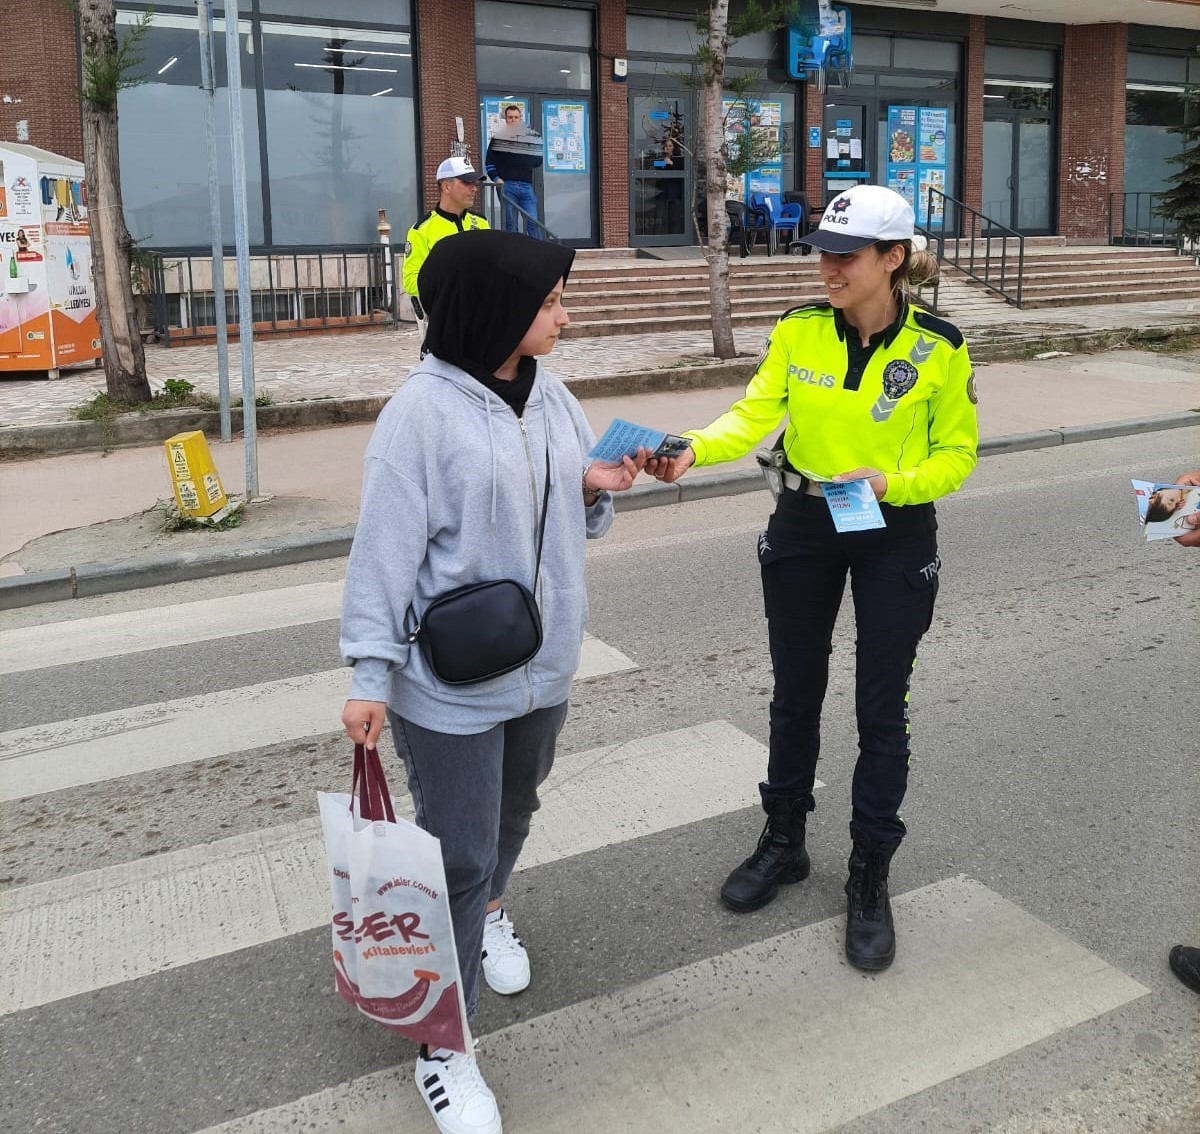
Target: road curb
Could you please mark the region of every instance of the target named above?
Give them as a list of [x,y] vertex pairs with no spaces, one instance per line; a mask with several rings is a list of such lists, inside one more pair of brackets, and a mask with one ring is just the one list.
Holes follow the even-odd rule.
[[[0,579],[0,610],[159,585],[348,555],[355,528],[345,527],[295,536],[250,542],[234,548],[80,565]],[[1186,411],[1126,421],[1049,429],[985,439],[978,445],[981,457],[1200,425],[1200,413]],[[680,481],[674,485],[643,484],[616,498],[616,511],[624,512],[762,490],[765,486],[758,469],[743,469]]]

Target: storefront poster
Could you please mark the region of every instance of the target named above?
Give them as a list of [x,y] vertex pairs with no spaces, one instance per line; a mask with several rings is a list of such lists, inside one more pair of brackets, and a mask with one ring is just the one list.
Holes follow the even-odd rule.
[[725,141],[731,153],[736,151],[739,136],[750,132],[754,139],[759,153],[773,152],[776,158],[749,172],[742,178],[730,178],[731,189],[736,185],[737,190],[729,195],[741,201],[748,200],[751,193],[782,193],[782,169],[778,159],[782,149],[783,125],[783,103],[778,100],[740,100],[722,99],[722,113],[725,126]]
[[887,187],[905,198],[909,205],[916,209],[915,191],[916,187],[916,172],[915,167],[901,167],[897,166],[890,168],[887,179]]
[[545,140],[545,159],[546,169],[551,172],[587,173],[589,169],[587,115],[587,103],[548,101],[543,104],[543,133]]
[[946,150],[948,113],[945,108],[921,108],[919,114],[919,160],[924,164],[944,167],[946,163]]
[[918,226],[934,227],[942,225],[944,209],[940,201],[935,206],[933,216],[928,215],[928,189],[946,192],[948,111],[944,108],[888,106],[886,185],[903,195],[913,205]]

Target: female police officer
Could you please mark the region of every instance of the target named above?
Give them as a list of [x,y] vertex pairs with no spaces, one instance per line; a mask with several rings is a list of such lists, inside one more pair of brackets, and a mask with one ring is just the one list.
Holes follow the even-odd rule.
[[[774,678],[767,777],[759,786],[767,821],[755,852],[730,874],[721,891],[722,902],[735,911],[755,910],[773,900],[780,884],[803,880],[811,867],[804,845],[807,812],[812,810],[820,724],[834,624],[849,572],[857,625],[856,706],[860,750],[853,778],[846,953],[851,963],[865,971],[886,968],[894,959],[895,939],[887,887],[889,863],[906,830],[898,813],[906,788],[909,757],[908,693],[917,644],[931,623],[940,566],[933,501],[959,488],[976,464],[977,430],[973,373],[959,330],[910,303],[909,286],[929,280],[937,265],[914,236],[914,210],[901,196],[883,187],[863,185],[844,192],[829,204],[816,231],[803,239],[821,252],[820,269],[829,301],[792,309],[777,323],[744,397],[708,427],[688,433],[693,448],[678,458],[646,465],[659,480],[674,481],[690,466],[732,461],[748,452],[788,417],[781,439],[784,489],[758,546]],[[868,479],[887,526],[838,534],[818,482]]]

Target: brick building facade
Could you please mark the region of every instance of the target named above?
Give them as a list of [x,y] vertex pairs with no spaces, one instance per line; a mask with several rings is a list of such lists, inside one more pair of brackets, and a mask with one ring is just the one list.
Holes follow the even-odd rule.
[[[1181,8],[1181,28],[1135,30],[1121,23],[1035,25],[1057,64],[1053,101],[1051,150],[1054,166],[1046,187],[1048,229],[1074,241],[1104,241],[1109,237],[1113,196],[1124,190],[1127,141],[1126,63],[1130,50],[1174,51],[1179,59],[1200,45],[1200,14]],[[0,53],[0,135],[74,157],[81,157],[77,38],[70,9],[59,3],[24,4],[2,0],[7,35]],[[435,168],[455,141],[455,119],[462,119],[464,140],[474,156],[483,153],[476,62],[476,0],[412,1],[411,15],[416,133],[413,143],[415,200],[398,207],[412,214],[433,202]],[[853,4],[857,30],[911,42],[955,43],[959,53],[951,100],[955,137],[950,192],[974,210],[985,204],[985,125],[989,94],[989,53],[997,43],[1019,44],[1028,27],[985,15],[920,12]],[[582,95],[591,107],[594,238],[575,241],[619,248],[638,241],[630,191],[634,84],[617,81],[613,61],[644,52],[645,44],[630,41],[631,12],[625,0],[595,0],[591,56],[592,79]],[[828,130],[827,97],[853,102],[853,87],[828,96],[810,83],[783,83],[794,103],[794,137],[783,189],[803,189],[815,205],[831,192],[822,147],[811,146],[809,131]],[[688,2],[667,3],[685,22]],[[875,122],[866,117],[865,144],[872,145]],[[264,199],[270,201],[276,176],[274,167]],[[878,116],[881,100],[866,105]],[[158,11],[181,7],[169,0]],[[263,228],[270,243],[271,217]],[[868,175],[881,182],[881,168]]]

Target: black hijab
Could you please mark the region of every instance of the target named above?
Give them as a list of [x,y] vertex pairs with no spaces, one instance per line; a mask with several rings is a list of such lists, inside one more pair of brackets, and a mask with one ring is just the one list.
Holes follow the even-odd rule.
[[556,282],[568,276],[575,254],[572,248],[518,234],[488,229],[447,236],[434,245],[418,275],[418,290],[429,317],[429,327],[424,345],[430,353],[485,382],[492,382],[495,371],[513,354]]

